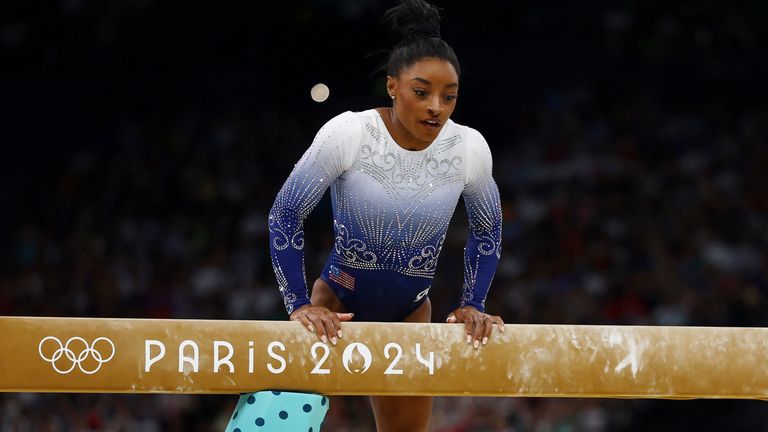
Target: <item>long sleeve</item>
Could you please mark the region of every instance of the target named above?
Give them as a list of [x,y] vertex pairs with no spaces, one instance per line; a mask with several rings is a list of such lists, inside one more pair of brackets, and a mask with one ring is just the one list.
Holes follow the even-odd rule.
[[304,238],[303,221],[317,204],[329,186],[354,163],[361,134],[361,124],[353,112],[345,112],[332,119],[320,129],[308,150],[304,153],[279,192],[269,215],[270,250],[272,263],[288,315],[300,307],[310,303],[307,287],[304,263]]
[[466,206],[470,227],[470,231],[464,251],[464,281],[460,306],[471,306],[482,312],[485,308],[485,300],[499,261],[501,248],[501,228],[502,218],[499,193],[498,188],[492,176],[492,156],[487,143],[480,133],[471,129],[468,135],[467,168],[467,178],[462,195]]

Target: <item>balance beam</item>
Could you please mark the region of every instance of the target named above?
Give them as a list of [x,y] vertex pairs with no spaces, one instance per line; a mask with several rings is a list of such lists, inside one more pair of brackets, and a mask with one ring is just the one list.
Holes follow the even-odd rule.
[[551,325],[507,325],[504,334],[495,333],[487,345],[476,349],[467,344],[461,324],[343,323],[344,336],[336,346],[322,343],[297,322],[0,317],[0,392],[193,393],[237,393],[269,389],[315,392],[330,395],[456,395],[538,397],[667,398],[709,398],[768,399],[768,328],[589,326]]

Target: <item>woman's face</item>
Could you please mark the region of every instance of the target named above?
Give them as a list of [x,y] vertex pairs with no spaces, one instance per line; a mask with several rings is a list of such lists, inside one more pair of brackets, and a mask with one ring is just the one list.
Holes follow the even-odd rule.
[[393,100],[393,110],[396,119],[415,140],[428,145],[434,140],[455,109],[458,92],[458,76],[454,66],[445,60],[434,58],[423,58],[399,73],[396,77],[388,76],[387,81],[387,89],[390,96],[396,96]]

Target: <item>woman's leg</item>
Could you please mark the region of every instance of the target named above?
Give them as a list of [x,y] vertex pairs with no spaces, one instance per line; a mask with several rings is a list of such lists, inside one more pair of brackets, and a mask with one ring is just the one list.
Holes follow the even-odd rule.
[[325,307],[331,311],[342,313],[349,312],[333,291],[322,278],[318,278],[314,283],[311,294],[310,300],[313,306]]
[[[432,409],[432,397],[426,396],[371,396],[371,402],[378,432],[426,432],[428,427]],[[334,312],[349,312],[324,280],[318,278],[314,283],[311,295],[312,305],[325,307]],[[426,323],[431,322],[431,303],[428,297],[423,304],[405,318],[403,322],[421,322]]]
[[[378,432],[426,432],[428,427],[432,409],[432,396],[371,396],[371,402],[375,417]],[[404,319],[405,322],[419,322],[426,323],[431,322],[431,305],[429,297],[421,306]]]

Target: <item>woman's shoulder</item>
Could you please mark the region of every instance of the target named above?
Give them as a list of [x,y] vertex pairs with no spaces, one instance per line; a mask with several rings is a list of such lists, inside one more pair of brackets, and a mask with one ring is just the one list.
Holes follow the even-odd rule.
[[327,123],[346,124],[362,124],[366,122],[375,122],[380,117],[375,108],[362,111],[353,111],[349,110],[341,113],[330,119]]
[[319,131],[317,135],[338,138],[352,138],[359,137],[362,129],[362,122],[357,113],[352,111],[345,111],[333,117],[324,124]]
[[363,111],[346,111],[339,114],[329,120],[324,127],[343,128],[350,132],[356,132],[361,130],[367,123],[377,127],[381,121],[381,116],[375,108],[371,108]]
[[381,117],[379,113],[376,108],[373,108],[365,110],[355,112],[351,111],[347,111],[353,114],[362,122],[377,122]]
[[482,133],[472,127],[457,123],[450,119],[446,125],[452,129],[451,135],[459,135],[469,148],[478,147],[487,147],[488,145]]
[[466,165],[466,171],[465,184],[473,183],[475,180],[492,171],[493,162],[490,148],[486,140],[480,131],[471,127],[457,124],[457,129],[461,131],[462,141],[465,149]]

